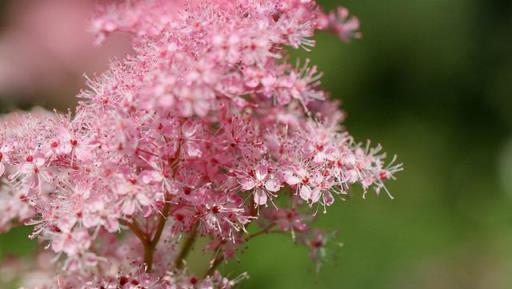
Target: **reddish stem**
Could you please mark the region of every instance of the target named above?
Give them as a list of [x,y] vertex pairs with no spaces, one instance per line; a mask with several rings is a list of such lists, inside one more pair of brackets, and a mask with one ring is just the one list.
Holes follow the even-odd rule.
[[198,229],[198,222],[196,222],[193,227],[189,235],[185,240],[179,253],[175,261],[175,269],[179,270],[183,268],[184,262],[197,237]]

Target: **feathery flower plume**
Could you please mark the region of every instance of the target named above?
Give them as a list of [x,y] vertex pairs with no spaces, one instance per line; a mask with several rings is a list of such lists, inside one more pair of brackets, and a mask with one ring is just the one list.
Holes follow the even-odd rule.
[[[347,194],[351,185],[358,184],[366,191],[373,187],[378,193],[402,166],[385,163],[381,150],[358,144],[339,125],[343,117],[319,86],[320,72],[307,60],[301,67],[288,64],[285,47],[310,49],[314,46],[313,35],[319,29],[335,31],[344,42],[358,35],[358,20],[350,17],[344,8],[326,15],[313,0],[226,0],[206,1],[133,0],[108,2],[100,6],[91,25],[99,43],[116,30],[132,34],[135,54],[113,64],[108,71],[89,81],[89,89],[79,94],[80,104],[73,114],[37,112],[9,116],[1,120],[0,141],[0,230],[5,231],[17,224],[34,225],[32,237],[41,239],[55,255],[57,270],[41,270],[48,277],[34,288],[230,288],[247,276],[227,280],[217,270],[219,265],[229,261],[250,239],[273,232],[289,232],[295,241],[310,248],[313,260],[321,258],[330,235],[311,228],[319,207],[325,210]],[[208,272],[190,272],[186,265],[186,257],[199,236],[211,240],[205,249],[212,255]]]

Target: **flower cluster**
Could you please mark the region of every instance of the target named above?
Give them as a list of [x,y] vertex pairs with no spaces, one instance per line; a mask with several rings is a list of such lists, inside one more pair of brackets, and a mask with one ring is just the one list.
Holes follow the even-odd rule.
[[[236,256],[236,251],[254,237],[273,232],[290,232],[295,240],[311,248],[313,258],[318,258],[328,236],[310,227],[319,207],[324,211],[355,184],[360,184],[365,192],[372,187],[378,192],[401,166],[384,163],[380,149],[357,143],[338,126],[344,116],[319,88],[320,72],[307,61],[294,67],[287,62],[286,47],[311,49],[315,43],[311,38],[317,29],[334,31],[345,41],[358,34],[358,21],[343,9],[325,15],[313,0],[230,0],[202,1],[134,0],[108,3],[100,7],[91,27],[100,42],[111,33],[121,31],[133,34],[134,54],[112,64],[109,71],[89,82],[90,89],[79,94],[81,101],[73,115],[40,112],[10,116],[0,122],[0,209],[0,230],[4,231],[17,224],[34,224],[33,236],[48,244],[62,268],[44,288],[230,288],[241,279],[229,280],[221,276],[216,267]],[[212,253],[209,271],[196,277],[186,269],[186,256],[199,236],[211,240],[204,250]]]

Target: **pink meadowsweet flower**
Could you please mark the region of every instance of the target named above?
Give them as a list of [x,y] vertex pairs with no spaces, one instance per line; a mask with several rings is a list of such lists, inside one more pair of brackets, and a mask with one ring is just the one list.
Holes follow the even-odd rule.
[[329,14],[328,19],[329,25],[333,31],[335,31],[339,35],[340,39],[346,42],[353,38],[360,38],[362,33],[358,32],[360,24],[358,18],[354,16],[349,17],[349,10],[343,7],[339,7],[334,13],[334,11]]
[[255,205],[266,205],[269,196],[272,197],[272,193],[278,192],[281,188],[281,184],[279,180],[273,174],[269,172],[270,168],[266,163],[260,163],[256,165],[254,170],[250,170],[242,175],[239,179],[240,185],[243,191],[253,190],[253,197]]
[[124,176],[120,176],[113,190],[116,194],[120,196],[120,202],[121,212],[126,215],[130,216],[134,214],[135,212],[140,211],[145,207],[150,206],[152,202],[149,197],[149,194],[145,190],[143,186],[139,185],[137,179],[131,179],[127,180]]
[[6,170],[6,165],[9,161],[8,156],[9,151],[8,147],[4,147],[6,146],[0,148],[0,176],[1,178],[4,174]]
[[16,226],[28,221],[35,215],[34,210],[28,202],[28,198],[25,192],[20,191],[13,188],[13,186],[6,184],[2,184],[0,187],[0,210],[3,214],[0,214],[0,232],[6,232],[14,226]]
[[306,214],[302,214],[298,212],[294,209],[280,209],[276,210],[274,209],[266,210],[267,216],[264,216],[271,220],[269,222],[275,223],[277,227],[281,230],[285,232],[299,233],[309,231],[308,221],[310,221],[310,216]]
[[[41,288],[142,288],[161,289],[182,288],[231,289],[246,276],[229,280],[217,272],[218,266],[233,259],[252,238],[275,232],[289,233],[296,242],[311,248],[315,261],[324,255],[325,235],[314,230],[313,222],[319,207],[327,208],[349,193],[355,183],[364,189],[386,190],[384,183],[402,169],[400,165],[386,163],[379,147],[373,148],[356,143],[340,125],[345,116],[320,88],[321,73],[308,60],[297,66],[289,65],[286,47],[312,49],[314,32],[319,29],[332,29],[344,40],[357,35],[358,22],[343,10],[326,15],[313,0],[256,1],[236,0],[199,1],[135,0],[131,1],[104,1],[91,24],[99,42],[116,31],[131,34],[135,53],[113,62],[109,70],[88,82],[89,88],[78,95],[80,102],[75,112],[64,115],[43,111],[9,115],[0,120],[0,232],[22,224],[35,225],[31,236],[41,239],[56,256],[54,279]],[[204,252],[211,254],[208,271],[198,277],[188,272],[186,258],[199,236],[210,241]]]
[[233,241],[236,239],[237,233],[244,230],[244,226],[248,224],[253,218],[247,214],[245,208],[241,207],[242,200],[237,195],[221,195],[209,194],[212,196],[202,205],[197,207],[197,212],[201,218],[204,229],[204,233],[211,235],[214,234],[221,236],[221,239],[227,239]]
[[88,233],[84,230],[78,230],[70,232],[58,232],[53,240],[52,245],[52,249],[56,252],[64,252],[70,256],[74,256],[80,253],[86,251],[90,247],[91,243],[91,238]]

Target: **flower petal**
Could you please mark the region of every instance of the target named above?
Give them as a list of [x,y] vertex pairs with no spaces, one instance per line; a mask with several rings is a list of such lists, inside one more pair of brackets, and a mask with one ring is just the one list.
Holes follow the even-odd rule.
[[253,189],[256,185],[256,183],[254,179],[250,178],[243,178],[239,180],[239,182],[242,188],[242,190],[246,191],[249,190]]
[[299,191],[300,196],[303,200],[308,201],[310,200],[312,195],[312,191],[309,187],[304,185],[303,187],[302,185]]
[[143,206],[149,206],[151,204],[151,200],[143,193],[141,192],[136,195],[137,201]]
[[261,164],[258,164],[255,171],[256,177],[256,179],[259,181],[261,181],[265,179],[268,173],[268,170],[266,166]]
[[267,203],[267,199],[268,199],[267,195],[265,191],[261,189],[257,189],[259,190],[255,190],[254,195],[254,201],[256,205],[264,205]]
[[271,178],[265,182],[265,187],[268,191],[273,192],[277,192],[280,190],[281,186],[280,182],[275,178]]
[[323,194],[323,203],[327,206],[331,206],[334,202],[335,201],[333,196],[331,192],[329,191],[325,191]]
[[297,176],[296,177],[292,171],[285,171],[283,174],[284,181],[288,184],[291,185],[295,185],[299,183],[300,181],[300,180]]

